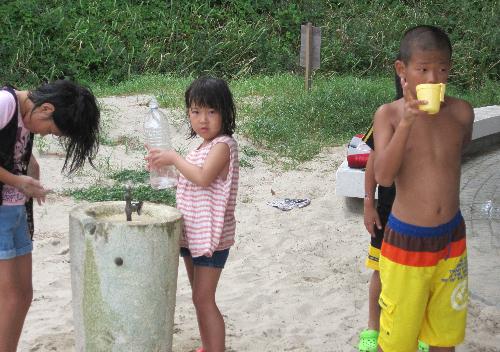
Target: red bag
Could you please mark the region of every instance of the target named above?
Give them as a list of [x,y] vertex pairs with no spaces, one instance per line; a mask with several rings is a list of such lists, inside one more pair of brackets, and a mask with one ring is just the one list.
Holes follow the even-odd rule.
[[362,134],[356,134],[349,143],[347,147],[347,158],[348,166],[351,168],[361,169],[366,167],[366,166],[371,149],[362,139],[365,136]]

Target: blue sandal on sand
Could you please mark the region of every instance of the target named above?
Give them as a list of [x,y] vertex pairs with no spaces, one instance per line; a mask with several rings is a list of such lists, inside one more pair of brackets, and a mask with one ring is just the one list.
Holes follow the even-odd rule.
[[359,352],[377,352],[378,342],[377,343],[379,332],[375,330],[363,330],[360,334],[358,348]]

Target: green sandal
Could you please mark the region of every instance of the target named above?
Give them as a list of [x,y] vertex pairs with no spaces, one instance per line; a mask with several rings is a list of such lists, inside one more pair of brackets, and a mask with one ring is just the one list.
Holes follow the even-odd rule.
[[363,330],[360,334],[358,348],[359,352],[377,352],[378,344],[377,339],[378,341],[379,332],[375,330]]
[[420,340],[418,342],[418,351],[421,352],[429,352],[429,345],[424,342]]

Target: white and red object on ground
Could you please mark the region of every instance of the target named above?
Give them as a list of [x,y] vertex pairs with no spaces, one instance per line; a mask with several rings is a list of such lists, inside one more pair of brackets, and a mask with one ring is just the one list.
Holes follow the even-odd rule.
[[362,169],[366,167],[366,166],[371,149],[362,139],[365,136],[362,134],[356,134],[349,143],[347,147],[347,160],[349,168]]

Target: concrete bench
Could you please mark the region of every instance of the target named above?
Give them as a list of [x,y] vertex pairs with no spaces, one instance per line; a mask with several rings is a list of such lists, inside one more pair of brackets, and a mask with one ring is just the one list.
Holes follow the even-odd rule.
[[[500,145],[500,105],[474,108],[475,118],[472,136],[472,143],[466,148],[466,154],[473,154],[488,146],[492,145],[496,143]],[[348,167],[347,160],[345,160],[339,167],[336,173],[336,194],[347,197],[363,198],[365,193],[364,190],[364,169],[353,169]]]

